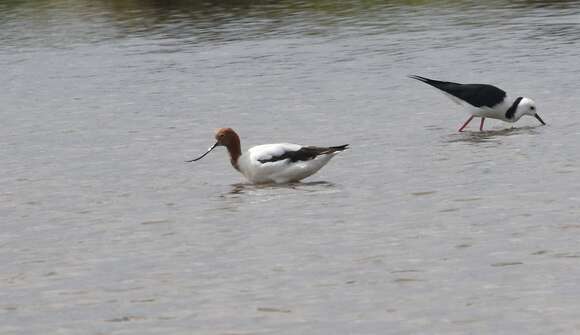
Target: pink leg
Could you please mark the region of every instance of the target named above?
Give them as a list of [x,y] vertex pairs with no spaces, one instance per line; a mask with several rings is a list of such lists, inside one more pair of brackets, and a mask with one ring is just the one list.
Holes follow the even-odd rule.
[[474,117],[475,116],[471,116],[463,125],[463,126],[457,131],[462,132],[465,127],[471,122]]
[[483,131],[484,121],[485,121],[485,117],[482,117],[481,120],[480,126],[479,130],[482,131]]

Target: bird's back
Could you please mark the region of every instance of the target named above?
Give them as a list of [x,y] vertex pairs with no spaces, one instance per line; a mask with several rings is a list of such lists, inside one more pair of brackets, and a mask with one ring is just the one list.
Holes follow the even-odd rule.
[[502,102],[506,96],[506,92],[492,85],[486,84],[462,84],[444,81],[440,81],[418,76],[409,76],[412,78],[423,82],[434,87],[475,107],[493,107]]

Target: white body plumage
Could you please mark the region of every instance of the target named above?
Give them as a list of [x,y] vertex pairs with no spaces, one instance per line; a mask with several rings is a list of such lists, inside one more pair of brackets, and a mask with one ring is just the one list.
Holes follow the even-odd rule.
[[286,152],[296,152],[304,147],[296,144],[283,143],[254,146],[249,149],[238,158],[238,169],[250,182],[258,184],[263,183],[286,183],[301,180],[310,176],[315,173],[328,163],[337,152],[333,152],[319,155],[309,160],[303,161],[299,160],[294,162],[289,159],[280,160],[262,163],[261,161],[269,160],[273,157],[278,157],[282,155]]

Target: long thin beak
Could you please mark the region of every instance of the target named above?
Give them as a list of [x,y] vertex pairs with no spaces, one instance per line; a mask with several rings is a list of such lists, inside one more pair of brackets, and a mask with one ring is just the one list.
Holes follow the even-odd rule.
[[537,113],[533,116],[543,125],[547,125],[546,124]]
[[207,150],[204,154],[199,157],[195,159],[184,161],[187,162],[192,162],[197,161],[201,159],[207,155],[210,152],[217,146],[218,146],[218,142],[217,142]]

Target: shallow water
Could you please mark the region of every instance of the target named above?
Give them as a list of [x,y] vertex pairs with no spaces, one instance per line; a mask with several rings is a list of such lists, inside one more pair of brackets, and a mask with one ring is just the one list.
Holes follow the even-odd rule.
[[[580,258],[579,97],[580,4],[570,1],[435,1],[347,2],[323,1],[301,2],[231,1],[219,3],[100,1],[57,1],[0,2],[0,109],[3,125],[0,134],[0,265],[0,333],[7,334],[544,334],[579,333]],[[311,145],[351,144],[352,149],[339,155],[317,174],[299,184],[284,186],[251,186],[230,166],[224,149],[215,151],[199,162],[184,164],[212,144],[214,127],[232,126],[241,134],[243,147],[270,142],[293,142]],[[488,119],[485,132],[477,132],[477,121],[464,133],[455,132],[466,118],[460,107],[428,86],[405,77],[411,74],[461,82],[491,82],[516,95],[533,96],[548,127],[526,117],[514,125]]]

